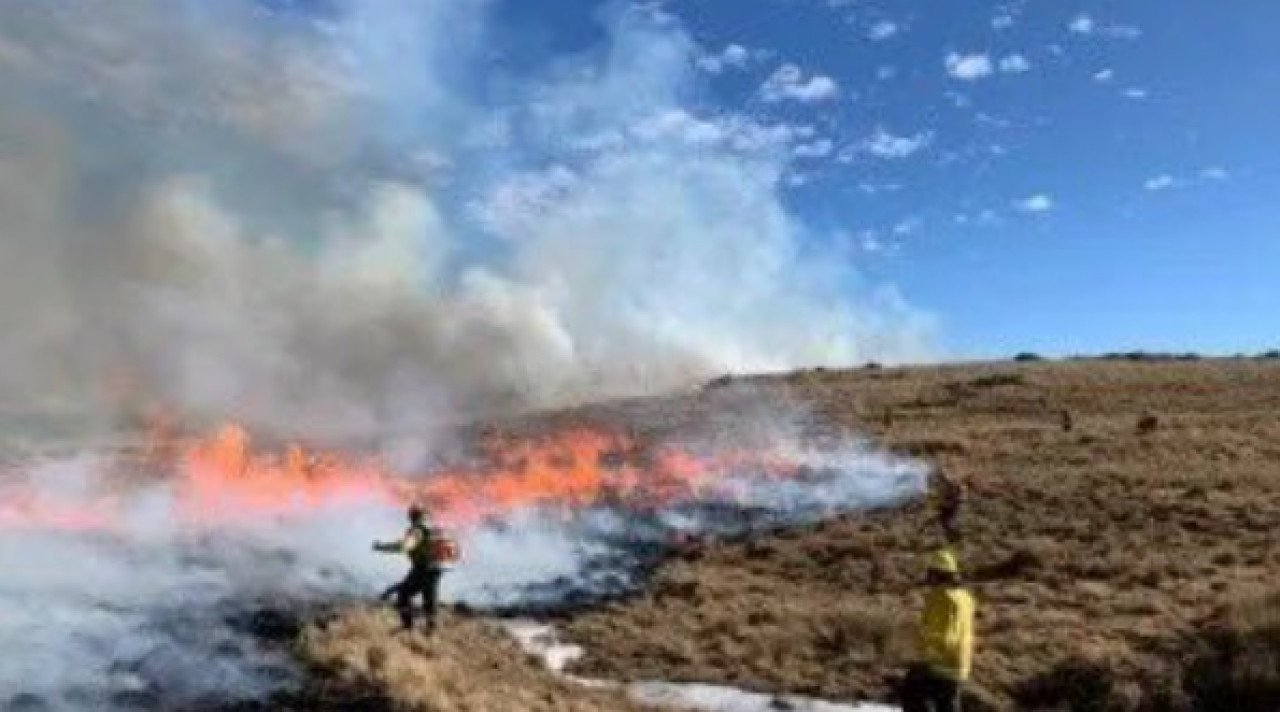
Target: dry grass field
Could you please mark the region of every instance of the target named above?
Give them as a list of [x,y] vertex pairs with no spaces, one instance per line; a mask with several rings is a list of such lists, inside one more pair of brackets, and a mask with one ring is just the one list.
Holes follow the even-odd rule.
[[[1114,710],[1163,709],[1280,710],[1280,379],[1280,360],[1226,360],[1092,360],[812,372],[751,380],[752,387],[809,403],[825,422],[866,432],[885,447],[926,458],[961,474],[970,484],[961,551],[980,600],[980,644],[973,701],[975,708]],[[643,596],[577,617],[569,630],[591,653],[584,671],[599,676],[723,681],[754,688],[808,693],[836,699],[885,699],[888,679],[911,653],[910,620],[918,606],[922,553],[939,543],[923,502],[902,509],[872,513],[744,541],[712,543],[664,566]]]
[[[811,372],[719,382],[698,394],[584,408],[526,421],[520,428],[605,422],[660,433],[694,427],[736,402],[735,393],[806,405],[816,416],[815,435],[848,429],[870,435],[877,444],[948,467],[970,483],[960,551],[979,600],[979,649],[969,709],[1275,712],[1280,704],[1280,361],[1114,359]],[[890,700],[892,678],[912,655],[911,622],[919,603],[922,556],[940,542],[925,501],[899,508],[851,515],[817,524],[688,548],[664,562],[642,593],[571,616],[565,631],[590,652],[577,671],[590,677],[721,682],[764,691],[799,693],[839,700]],[[320,672],[302,703],[271,709],[416,710],[627,710],[635,708],[613,693],[583,690],[551,677],[487,623],[454,617],[438,641],[386,637],[391,623],[385,612],[352,611],[303,635],[301,655]]]
[[314,621],[303,629],[294,644],[298,659],[310,670],[302,690],[278,694],[268,701],[217,707],[217,712],[650,712],[651,708],[631,702],[621,691],[589,688],[564,680],[546,669],[542,661],[523,652],[514,640],[491,621],[446,614],[435,636],[400,632],[394,612],[385,607],[356,607]]

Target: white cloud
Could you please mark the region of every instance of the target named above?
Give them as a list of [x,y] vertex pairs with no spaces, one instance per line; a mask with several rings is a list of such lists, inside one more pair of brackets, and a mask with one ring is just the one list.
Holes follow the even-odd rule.
[[647,144],[674,144],[688,147],[721,148],[744,154],[767,154],[782,155],[794,145],[803,142],[814,143],[816,131],[812,126],[789,123],[765,124],[743,116],[701,118],[686,110],[677,108],[659,112],[636,121],[622,134],[615,132],[589,138],[579,144],[585,150],[601,149],[618,150],[628,147],[627,138]]
[[991,21],[991,27],[996,30],[1004,30],[1013,26],[1015,22],[1015,18],[1011,15],[1006,13],[1002,13],[993,17]]
[[879,126],[872,134],[857,144],[857,152],[864,153],[885,160],[899,160],[908,158],[926,147],[932,142],[933,134],[929,132],[923,132],[912,135],[896,135]]
[[674,139],[689,145],[717,145],[723,143],[733,130],[728,124],[699,118],[682,109],[670,109],[638,121],[629,128],[629,133],[639,139],[650,141]]
[[1044,193],[1040,193],[1031,196],[1017,203],[1018,209],[1023,212],[1035,214],[1048,212],[1054,208],[1055,203],[1052,197]]
[[869,40],[876,41],[882,41],[892,38],[900,32],[901,28],[898,24],[887,20],[881,20],[871,25],[867,30],[866,35]]
[[1221,167],[1214,166],[1205,168],[1188,177],[1183,177],[1165,173],[1154,176],[1144,181],[1143,186],[1145,190],[1152,192],[1158,192],[1172,189],[1187,188],[1200,184],[1225,181],[1229,178],[1229,172]]
[[877,254],[885,251],[888,246],[881,240],[875,231],[871,230],[864,230],[858,233],[858,237],[857,247],[863,252],[871,254]]
[[710,74],[717,75],[729,70],[742,69],[748,66],[753,56],[751,51],[739,44],[729,44],[721,52],[701,57],[697,60],[697,67]]
[[1136,40],[1142,36],[1142,31],[1138,27],[1123,25],[1101,25],[1093,18],[1086,14],[1080,14],[1068,24],[1069,31],[1075,34],[1085,36],[1098,36],[1116,40]]
[[831,100],[839,95],[839,84],[829,76],[815,74],[806,77],[804,71],[794,64],[784,63],[760,86],[759,93],[764,101],[774,103],[790,100],[802,103],[816,103]]
[[951,53],[945,58],[944,63],[948,74],[955,79],[966,81],[975,81],[986,77],[992,74],[994,70],[992,61],[988,55],[980,53],[965,55]]
[[899,237],[906,237],[915,234],[923,227],[924,223],[922,218],[916,216],[912,216],[903,219],[896,223],[891,229],[892,234]]
[[1032,69],[1032,64],[1024,55],[1014,53],[1003,58],[999,62],[999,68],[1001,72],[1008,74],[1018,74],[1027,72]]
[[1096,72],[1093,76],[1093,80],[1099,83],[1107,83],[1113,80],[1115,75],[1114,69],[1107,68]]
[[796,145],[792,151],[792,155],[798,158],[809,158],[814,159],[827,157],[834,151],[834,142],[827,138],[821,138],[813,141]]
[[1068,25],[1069,30],[1073,33],[1083,35],[1090,35],[1094,33],[1097,27],[1096,23],[1093,18],[1086,14],[1081,14],[1074,18]]
[[980,211],[976,219],[977,224],[985,226],[990,226],[1003,224],[1004,220],[1000,212],[987,208]]
[[1122,95],[1129,99],[1140,100],[1148,98],[1149,92],[1143,88],[1135,88],[1137,87],[1125,89],[1122,93]]
[[1134,40],[1139,39],[1142,35],[1141,29],[1133,26],[1114,25],[1102,28],[1099,33],[1103,36],[1113,39],[1120,40]]
[[897,76],[898,72],[896,67],[889,65],[882,65],[876,69],[875,76],[878,81],[887,81]]

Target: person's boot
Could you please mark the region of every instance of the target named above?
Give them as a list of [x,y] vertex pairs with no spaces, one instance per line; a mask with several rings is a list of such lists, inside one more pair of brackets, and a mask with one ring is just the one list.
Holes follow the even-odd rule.
[[398,609],[398,612],[401,624],[401,630],[407,632],[412,631],[414,626],[414,619],[412,607],[405,608],[403,607]]

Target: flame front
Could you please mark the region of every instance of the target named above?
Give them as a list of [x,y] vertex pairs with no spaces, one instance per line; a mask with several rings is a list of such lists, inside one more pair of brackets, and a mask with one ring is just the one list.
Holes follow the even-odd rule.
[[[705,456],[672,446],[645,447],[629,436],[584,427],[538,438],[491,436],[480,442],[475,463],[398,476],[378,457],[354,456],[290,445],[278,450],[257,450],[247,429],[233,423],[194,443],[178,448],[150,440],[148,454],[177,452],[169,462],[154,463],[152,468],[176,475],[160,482],[174,502],[173,515],[181,525],[204,528],[300,515],[320,509],[360,506],[404,506],[415,501],[426,506],[439,523],[462,527],[501,517],[535,507],[568,516],[587,507],[609,505],[651,510],[712,497],[732,500],[740,482],[732,475],[747,471],[755,475],[780,478],[793,477],[801,469],[784,457],[741,451]],[[9,493],[0,504],[0,528],[27,528],[81,531],[110,529],[124,524],[124,497],[119,492],[68,505],[28,488]]]

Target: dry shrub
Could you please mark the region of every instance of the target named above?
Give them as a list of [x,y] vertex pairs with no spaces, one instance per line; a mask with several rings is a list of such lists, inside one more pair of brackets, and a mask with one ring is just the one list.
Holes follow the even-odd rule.
[[814,649],[824,657],[836,659],[854,653],[860,653],[872,655],[883,663],[906,660],[913,650],[913,641],[911,627],[908,621],[887,616],[883,611],[869,611],[842,604],[817,617],[814,639]]
[[1195,700],[1195,709],[1209,712],[1225,711],[1242,712],[1273,712],[1280,709],[1280,592],[1238,602],[1225,611],[1204,634],[1204,650],[1190,667],[1187,676],[1188,694]]
[[1045,568],[1046,554],[1043,549],[1037,549],[1029,547],[1022,547],[1014,550],[1006,557],[993,563],[975,568],[972,577],[975,581],[988,582],[1006,579],[1025,578],[1031,573]]
[[1027,380],[1024,375],[1017,373],[998,373],[977,377],[969,381],[969,385],[978,388],[992,388],[1006,386],[1021,386],[1027,384]]
[[1069,710],[1073,712],[1131,712],[1142,708],[1141,690],[1127,680],[1127,676],[1112,663],[1081,657],[1069,657],[1048,670],[1021,683],[1013,693],[1020,709],[1035,710]]
[[945,455],[963,455],[969,451],[967,443],[959,439],[941,438],[922,438],[899,443],[895,449],[910,455],[920,457],[925,457]]

